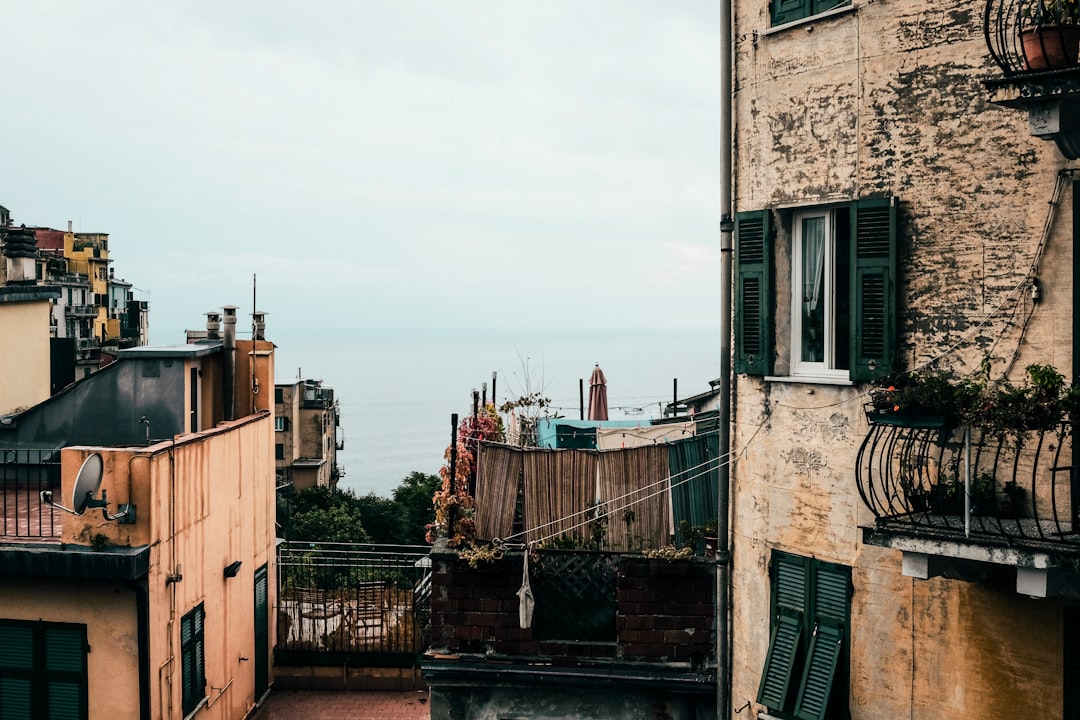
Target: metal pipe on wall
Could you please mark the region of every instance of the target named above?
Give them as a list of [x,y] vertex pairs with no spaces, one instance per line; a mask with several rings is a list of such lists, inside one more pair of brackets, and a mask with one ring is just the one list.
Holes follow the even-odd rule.
[[732,280],[734,224],[732,194],[734,138],[731,113],[733,106],[733,31],[732,0],[722,0],[720,4],[720,184],[721,276],[720,326],[721,336],[719,403],[719,434],[717,506],[716,603],[717,719],[724,720],[731,717],[731,657],[730,592],[731,550],[729,508],[732,359]]

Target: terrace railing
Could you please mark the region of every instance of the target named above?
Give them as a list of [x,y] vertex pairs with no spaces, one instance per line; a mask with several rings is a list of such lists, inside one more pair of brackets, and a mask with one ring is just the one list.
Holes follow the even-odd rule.
[[431,592],[430,564],[427,546],[399,546],[285,542],[278,549],[278,627],[277,662],[288,665],[375,665],[413,667],[426,646]]
[[62,528],[62,512],[41,503],[40,494],[43,490],[60,491],[60,472],[59,451],[52,449],[20,449],[0,448],[0,512],[4,521],[0,529],[0,542],[59,542]]

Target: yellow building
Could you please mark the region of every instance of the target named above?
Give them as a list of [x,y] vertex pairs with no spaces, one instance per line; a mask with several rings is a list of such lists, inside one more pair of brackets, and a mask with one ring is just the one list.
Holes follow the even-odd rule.
[[270,685],[275,596],[273,422],[267,394],[254,391],[273,382],[273,345],[265,340],[237,341],[232,337],[198,344],[120,351],[118,361],[44,402],[11,418],[0,434],[0,475],[5,513],[0,545],[0,713],[3,717],[244,719]]
[[70,228],[64,235],[64,254],[67,259],[69,272],[81,274],[89,278],[96,308],[96,316],[93,322],[95,335],[101,343],[108,339],[116,339],[120,337],[119,320],[109,318],[108,287],[108,265],[110,261],[108,251],[108,233],[89,233],[73,232]]

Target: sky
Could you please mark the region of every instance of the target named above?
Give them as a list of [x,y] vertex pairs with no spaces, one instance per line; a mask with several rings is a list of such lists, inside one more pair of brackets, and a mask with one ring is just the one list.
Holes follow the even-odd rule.
[[250,314],[253,295],[270,328],[591,327],[713,327],[719,323],[719,4],[711,0],[385,0],[269,1],[137,0],[39,0],[8,4],[0,53],[4,98],[0,121],[0,201],[20,224],[109,233],[113,269],[150,301],[151,342],[179,342],[182,329],[204,327],[204,313],[230,303]]

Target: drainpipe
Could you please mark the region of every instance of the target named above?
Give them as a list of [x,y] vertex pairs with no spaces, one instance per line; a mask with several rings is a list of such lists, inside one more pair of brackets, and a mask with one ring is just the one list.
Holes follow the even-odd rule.
[[234,396],[236,379],[235,375],[236,317],[236,306],[227,305],[223,307],[224,315],[223,360],[224,379],[223,390],[224,420],[233,420],[235,415],[234,404]]
[[721,0],[720,7],[720,155],[721,267],[720,337],[721,341],[719,399],[719,450],[717,522],[718,546],[716,556],[716,616],[717,720],[725,720],[731,717],[731,657],[730,586],[731,546],[729,517],[732,361],[732,280],[734,224],[732,198],[733,156],[732,99],[733,53],[732,0]]

